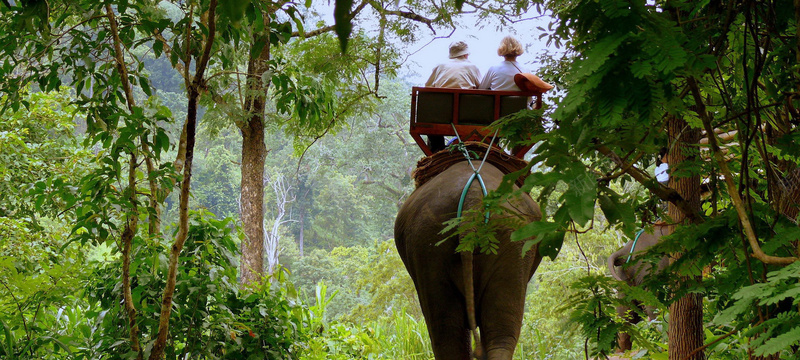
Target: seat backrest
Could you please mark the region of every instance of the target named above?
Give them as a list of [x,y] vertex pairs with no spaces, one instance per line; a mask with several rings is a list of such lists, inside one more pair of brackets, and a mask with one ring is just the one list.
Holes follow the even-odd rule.
[[431,92],[419,92],[416,101],[416,123],[434,123],[447,124],[452,122],[453,116],[453,103],[454,99],[453,94],[449,93]]
[[500,99],[500,109],[499,116],[502,117],[519,111],[527,108],[528,96],[502,96]]
[[494,120],[494,96],[489,95],[467,94],[460,94],[459,101],[458,123],[465,125],[490,125]]

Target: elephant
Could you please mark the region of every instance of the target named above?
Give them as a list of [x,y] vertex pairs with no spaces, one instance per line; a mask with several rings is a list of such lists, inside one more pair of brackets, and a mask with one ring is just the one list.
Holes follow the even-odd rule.
[[[666,225],[658,223],[652,232],[643,232],[637,239],[628,241],[623,247],[609,256],[607,264],[613,278],[625,282],[630,286],[639,286],[644,282],[644,278],[652,272],[652,265],[635,260],[637,256],[658,243],[661,237],[666,235]],[[626,319],[632,324],[637,324],[642,320],[638,312],[632,312],[628,306],[617,306],[616,311],[619,316]],[[618,335],[618,351],[623,352],[631,349],[632,345],[630,335],[621,331]],[[652,320],[656,318],[654,311],[651,307],[636,305]],[[666,255],[656,265],[657,271],[661,271],[669,265],[669,259]],[[618,296],[624,299],[625,293],[619,292]],[[629,260],[634,264],[624,266]],[[635,249],[631,250],[635,243]]]
[[[437,360],[468,360],[471,355],[471,344],[464,270],[464,254],[456,252],[457,238],[448,238],[450,234],[440,234],[445,227],[444,222],[455,217],[462,192],[474,171],[465,160],[454,164],[417,187],[401,207],[395,222],[395,243],[401,258],[414,283],[427,326],[434,354]],[[512,242],[509,235],[514,231],[504,222],[499,222],[495,235],[499,242],[496,254],[471,253],[475,322],[480,330],[482,347],[485,351],[481,359],[508,360],[512,359],[521,329],[527,285],[541,261],[537,245],[522,256],[523,242]],[[525,194],[505,205],[530,221],[538,220],[542,217],[539,207],[529,195]],[[498,187],[504,174],[498,167],[486,162],[480,171],[484,184],[490,191]],[[480,208],[483,195],[478,181],[474,181],[469,188],[464,203],[464,209]],[[498,221],[500,214],[490,214],[488,221]],[[481,161],[473,161],[473,165],[478,168]]]

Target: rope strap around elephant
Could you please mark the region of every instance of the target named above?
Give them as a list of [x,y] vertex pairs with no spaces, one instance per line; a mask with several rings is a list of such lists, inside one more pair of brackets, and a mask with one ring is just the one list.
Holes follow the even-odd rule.
[[636,235],[627,258],[626,263],[630,262],[633,253],[634,253],[637,242],[639,238],[644,232],[646,230],[642,229],[639,231],[638,231]]

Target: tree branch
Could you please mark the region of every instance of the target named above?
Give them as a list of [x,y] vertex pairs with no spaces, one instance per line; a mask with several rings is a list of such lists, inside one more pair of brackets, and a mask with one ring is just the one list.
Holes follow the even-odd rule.
[[759,244],[744,203],[736,186],[733,181],[733,177],[718,143],[717,138],[712,126],[710,117],[706,110],[696,79],[692,77],[687,77],[687,83],[690,88],[697,107],[697,112],[708,135],[708,139],[711,150],[714,157],[717,162],[733,204],[754,256],[765,264],[775,264],[784,265],[791,264],[799,259],[795,257],[778,257],[765,254]]
[[[131,151],[128,178],[128,187],[130,207],[125,226],[121,237],[122,245],[122,289],[125,311],[128,317],[129,335],[132,350],[137,352],[137,359],[142,359],[143,355],[138,337],[138,328],[136,318],[136,311],[133,301],[130,277],[130,271],[132,244],[138,228],[138,208],[136,198],[136,173],[137,164],[135,151]],[[128,110],[132,112],[135,105],[132,88],[129,81],[127,68],[125,64],[118,29],[118,25],[111,5],[107,4],[106,9],[112,36],[116,66],[126,98]],[[143,140],[142,145],[147,144]]]

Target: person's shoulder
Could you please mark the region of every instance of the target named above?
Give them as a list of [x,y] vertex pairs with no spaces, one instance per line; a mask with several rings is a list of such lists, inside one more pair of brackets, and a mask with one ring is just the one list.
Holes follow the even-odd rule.
[[530,72],[528,68],[523,64],[517,61],[513,62],[514,63],[509,62],[509,66],[511,67],[518,68],[522,72]]
[[495,72],[501,70],[506,66],[504,62],[500,62],[502,63],[499,63],[489,67],[489,71],[493,71]]
[[448,65],[448,63],[440,63],[436,65],[435,65],[432,70],[435,72],[447,67]]

